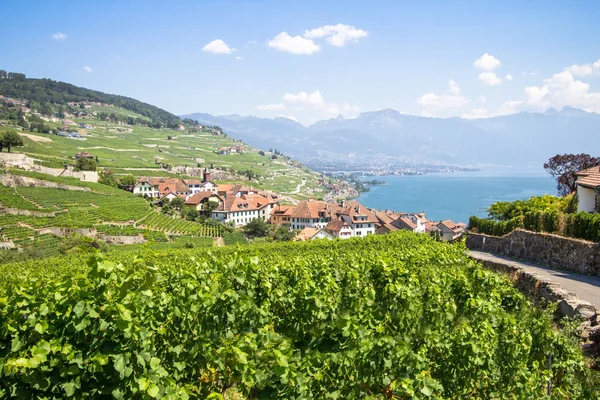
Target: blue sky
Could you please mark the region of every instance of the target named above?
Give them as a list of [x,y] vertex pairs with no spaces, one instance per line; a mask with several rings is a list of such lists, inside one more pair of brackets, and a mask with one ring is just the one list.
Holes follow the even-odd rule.
[[360,112],[388,108],[415,115],[474,118],[508,114],[520,111],[542,111],[550,107],[572,106],[600,113],[600,30],[596,28],[600,9],[599,1],[342,1],[95,1],[77,2],[69,1],[35,2],[4,0],[2,7],[3,19],[0,29],[0,68],[66,82],[106,92],[129,96],[164,108],[174,113],[250,114],[265,117],[288,116],[306,124],[339,115],[354,117]]

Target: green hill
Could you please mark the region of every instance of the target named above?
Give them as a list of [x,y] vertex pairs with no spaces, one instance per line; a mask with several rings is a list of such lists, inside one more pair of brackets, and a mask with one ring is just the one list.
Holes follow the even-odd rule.
[[157,107],[128,97],[109,94],[76,86],[68,83],[46,79],[37,79],[27,78],[22,74],[17,74],[17,77],[0,79],[0,94],[10,98],[25,99],[39,111],[43,113],[48,114],[62,105],[63,106],[70,102],[96,102],[114,105],[133,112],[147,118],[152,121],[154,127],[164,126],[174,128],[182,122],[179,117]]
[[[46,79],[29,79],[14,73],[11,78],[0,79],[0,94],[7,98],[23,101],[30,110],[22,113],[20,105],[0,100],[0,133],[13,125],[29,135],[24,138],[25,146],[16,150],[35,158],[37,163],[50,167],[58,168],[72,162],[76,153],[86,151],[97,157],[99,169],[110,168],[116,176],[130,174],[137,176],[198,176],[202,168],[209,167],[216,181],[243,182],[256,187],[277,192],[297,199],[323,197],[327,191],[322,184],[322,175],[310,170],[299,163],[284,156],[255,149],[222,133],[218,127],[202,127],[190,120],[182,120],[172,114],[151,105],[122,96],[112,95]],[[51,131],[55,133],[62,130],[77,131],[85,140],[80,140],[41,133]],[[234,148],[241,145],[242,151],[228,154],[220,148]],[[78,128],[81,123],[88,128]]]
[[[41,258],[79,250],[79,246],[93,243],[93,237],[102,241],[114,241],[118,244],[121,239],[126,243],[138,243],[148,241],[170,244],[174,246],[190,243],[194,246],[203,245],[212,246],[213,237],[221,236],[224,228],[185,220],[177,216],[165,215],[152,208],[149,202],[124,190],[97,183],[82,182],[73,178],[55,177],[39,173],[16,170],[0,171],[0,179],[12,181],[10,186],[0,186],[0,242],[9,242],[24,250],[26,254],[18,254],[11,250],[0,251],[1,262],[6,262],[11,259],[28,257]],[[41,187],[18,183],[22,177],[44,181],[46,185],[54,184],[58,187]]]

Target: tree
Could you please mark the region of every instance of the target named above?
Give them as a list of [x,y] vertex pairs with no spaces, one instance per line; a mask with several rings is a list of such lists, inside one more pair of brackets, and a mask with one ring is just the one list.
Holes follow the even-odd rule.
[[119,182],[119,186],[124,187],[130,187],[135,185],[137,181],[135,177],[131,174],[129,174],[120,178]]
[[171,202],[171,206],[175,209],[177,210],[181,210],[184,206],[184,201],[183,199],[179,197],[175,197]]
[[279,226],[275,231],[273,234],[273,240],[276,241],[292,241],[295,236],[295,232],[291,231],[284,226]]
[[265,156],[265,152],[261,150],[257,153],[260,154],[258,155]]
[[560,196],[565,196],[576,191],[576,186],[575,182],[577,177],[576,174],[579,171],[596,166],[600,165],[600,158],[592,157],[590,155],[581,153],[583,154],[569,154],[557,155],[551,158],[544,165],[544,169],[557,181],[557,191]]
[[2,142],[2,147],[1,146],[0,148],[0,152],[2,148],[3,147],[6,147],[9,153],[11,152],[11,148],[14,147],[20,146],[24,146],[22,139],[19,135],[15,130],[10,130],[6,132],[5,132],[2,137],[0,141]]
[[96,171],[97,166],[95,160],[93,159],[87,158],[85,157],[81,157],[77,159],[76,164],[76,169],[82,171]]
[[255,218],[250,222],[246,225],[243,228],[244,233],[252,237],[263,237],[267,236],[268,232],[268,226],[265,221],[261,218]]
[[99,183],[111,186],[117,186],[117,180],[114,175],[112,170],[107,168],[100,172],[99,177]]

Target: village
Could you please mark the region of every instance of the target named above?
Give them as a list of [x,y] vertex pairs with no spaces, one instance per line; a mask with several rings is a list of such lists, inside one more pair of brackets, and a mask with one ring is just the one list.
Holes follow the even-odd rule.
[[210,172],[205,170],[203,179],[185,179],[158,177],[141,177],[130,190],[135,194],[151,199],[158,205],[166,204],[177,198],[181,199],[186,208],[209,212],[212,219],[235,228],[241,228],[258,218],[266,223],[281,226],[296,233],[295,240],[301,241],[315,239],[346,239],[356,237],[364,237],[374,234],[385,234],[399,230],[403,230],[435,236],[444,241],[453,241],[461,237],[468,227],[465,223],[448,220],[435,222],[427,219],[425,213],[414,213],[371,209],[354,200],[324,201],[311,199],[301,201],[294,205],[282,204],[281,195],[268,191],[263,191],[246,185],[217,184],[210,181]]

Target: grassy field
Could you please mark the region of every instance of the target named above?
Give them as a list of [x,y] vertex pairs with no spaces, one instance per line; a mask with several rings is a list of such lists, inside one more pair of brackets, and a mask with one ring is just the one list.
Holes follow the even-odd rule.
[[[281,157],[272,160],[270,152],[263,156],[257,150],[245,145],[246,151],[242,154],[221,155],[216,151],[221,147],[231,147],[243,144],[223,135],[216,136],[207,132],[185,133],[167,129],[156,129],[140,126],[122,126],[94,119],[82,119],[70,118],[74,121],[91,125],[93,129],[80,129],[79,132],[87,139],[83,141],[51,135],[32,133],[53,142],[40,142],[24,137],[25,146],[17,150],[38,159],[42,165],[56,168],[72,161],[76,153],[86,151],[97,157],[99,168],[112,168],[116,174],[126,174],[131,173],[137,176],[173,176],[160,165],[196,167],[200,164],[203,168],[212,165],[216,168],[236,171],[252,171],[261,178],[251,183],[255,186],[297,198],[322,197],[325,193],[324,189],[318,185],[319,174],[311,171],[294,162]],[[137,117],[141,116],[118,107],[106,107],[94,106],[100,111]],[[303,183],[302,190],[297,192],[297,187]],[[54,124],[57,128],[61,124]]]

